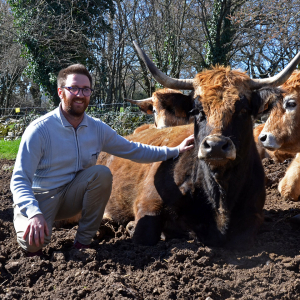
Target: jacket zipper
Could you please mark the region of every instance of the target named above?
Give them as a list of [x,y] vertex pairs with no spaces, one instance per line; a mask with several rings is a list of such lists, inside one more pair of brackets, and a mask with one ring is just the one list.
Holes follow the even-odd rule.
[[74,132],[75,130],[75,135],[77,150],[77,165],[76,172],[78,172],[80,165],[79,167],[80,155],[80,151],[78,142],[78,138],[77,133],[80,127],[78,127],[76,131],[73,127]]

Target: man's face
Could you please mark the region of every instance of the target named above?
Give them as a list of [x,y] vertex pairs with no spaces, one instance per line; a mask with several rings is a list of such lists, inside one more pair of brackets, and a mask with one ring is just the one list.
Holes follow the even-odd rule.
[[[86,97],[83,94],[81,89],[77,95],[72,94],[65,88],[58,88],[58,94],[61,100],[62,104],[62,109],[67,113],[73,116],[78,116],[76,117],[82,116],[85,110],[88,106],[90,100],[90,96]],[[87,76],[80,74],[71,74],[67,76],[65,84],[66,87],[74,87],[83,88],[90,87],[90,82]]]

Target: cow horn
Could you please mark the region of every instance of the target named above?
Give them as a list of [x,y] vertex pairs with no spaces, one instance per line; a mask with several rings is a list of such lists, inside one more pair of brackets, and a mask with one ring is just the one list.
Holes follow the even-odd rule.
[[165,87],[173,89],[189,90],[193,90],[194,89],[193,84],[193,79],[177,79],[169,77],[160,71],[148,57],[138,45],[134,40],[134,45],[137,51],[139,56],[144,62],[155,79],[158,82]]
[[130,103],[138,105],[143,102],[152,102],[153,100],[151,96],[150,98],[148,98],[140,100],[136,100],[128,99],[124,98],[124,100],[130,102]]
[[259,79],[251,79],[250,89],[258,89],[265,86],[279,86],[283,84],[290,76],[299,63],[300,61],[300,51],[293,59],[281,72],[274,76],[269,78]]

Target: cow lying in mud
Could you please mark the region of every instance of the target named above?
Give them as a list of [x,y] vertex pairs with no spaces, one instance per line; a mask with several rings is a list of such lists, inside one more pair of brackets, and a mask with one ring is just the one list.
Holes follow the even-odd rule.
[[152,97],[145,99],[141,100],[137,100],[125,99],[124,100],[129,102],[138,106],[141,111],[147,114],[154,114],[154,124],[145,124],[135,129],[134,133],[137,133],[141,131],[146,129],[153,128],[162,129],[160,128],[175,126],[188,124],[193,122],[193,117],[188,114],[193,109],[193,103],[191,95],[185,95],[181,92],[177,90],[170,89],[166,89],[161,89],[153,93]]
[[195,148],[185,153],[175,160],[142,165],[106,154],[100,156],[97,163],[104,164],[110,168],[114,177],[111,197],[106,208],[106,214],[119,223],[125,224],[134,219],[135,227],[133,234],[134,242],[146,245],[155,245],[159,240],[162,232],[168,237],[185,235],[190,232],[206,245],[220,245],[227,243],[235,247],[246,247],[253,242],[256,233],[263,220],[263,208],[265,199],[264,172],[253,137],[252,119],[265,105],[263,87],[281,85],[289,76],[299,61],[300,54],[280,73],[273,78],[251,80],[244,72],[236,71],[223,67],[218,67],[199,73],[193,80],[181,80],[170,78],[160,72],[137,45],[138,52],[157,81],[168,88],[194,90],[194,125],[177,126],[159,130],[149,129],[126,138],[146,144],[175,146],[181,140],[194,132],[195,138]]
[[259,140],[265,148],[271,151],[280,151],[288,153],[291,155],[296,155],[282,180],[280,182],[278,188],[280,193],[284,198],[296,201],[300,200],[300,71],[297,70],[293,72],[292,76],[281,86],[285,91],[284,97],[275,103],[274,107],[272,109],[269,117],[264,126],[264,127],[259,136]]

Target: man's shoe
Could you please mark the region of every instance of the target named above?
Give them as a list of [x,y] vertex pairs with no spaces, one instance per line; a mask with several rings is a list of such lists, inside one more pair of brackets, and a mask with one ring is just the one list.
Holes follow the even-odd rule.
[[86,249],[90,248],[90,245],[86,245],[79,243],[81,242],[76,241],[74,244],[74,247],[77,249]]
[[42,249],[39,250],[35,252],[30,252],[26,251],[25,253],[26,257],[29,257],[40,256],[44,253],[42,253]]

